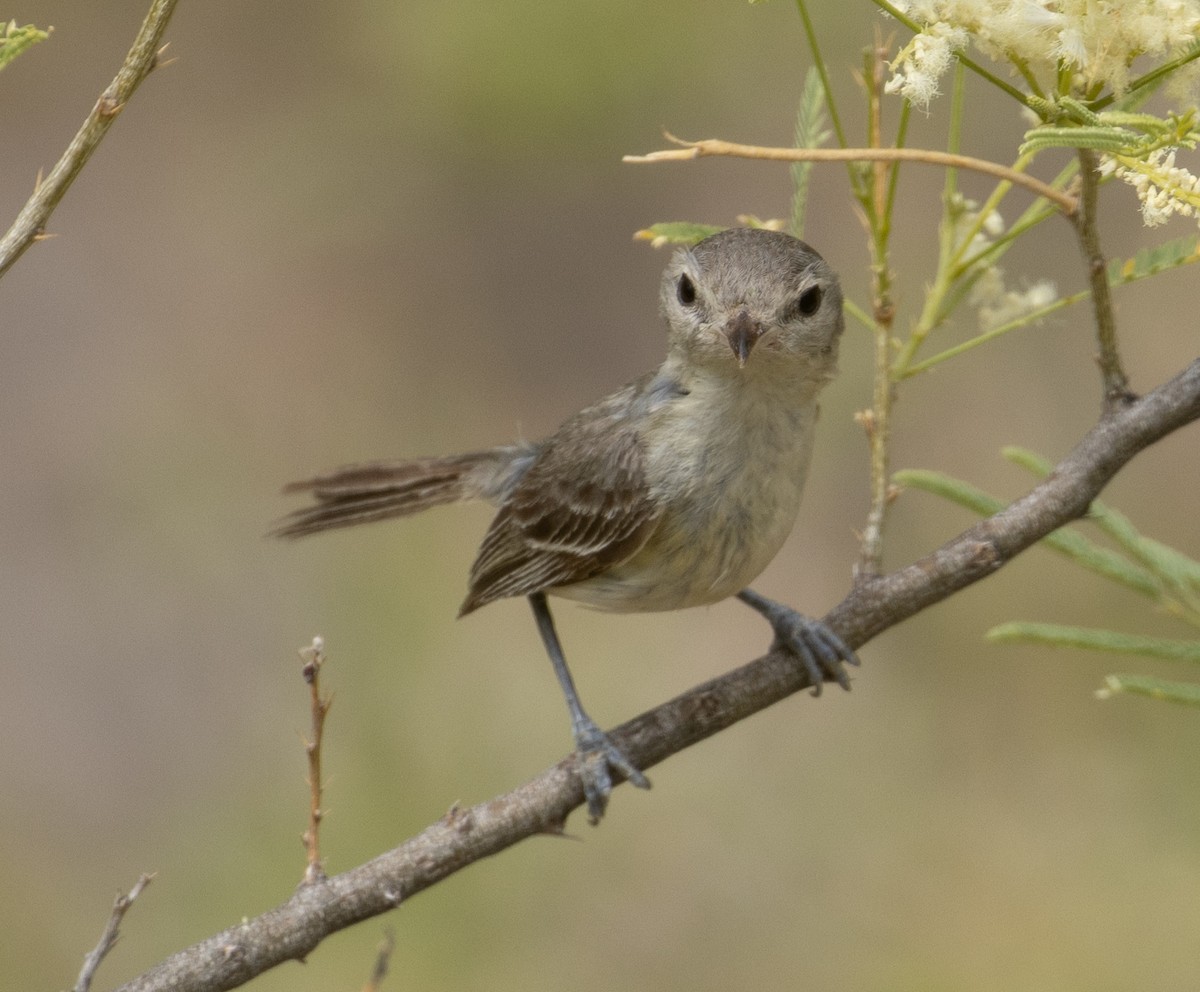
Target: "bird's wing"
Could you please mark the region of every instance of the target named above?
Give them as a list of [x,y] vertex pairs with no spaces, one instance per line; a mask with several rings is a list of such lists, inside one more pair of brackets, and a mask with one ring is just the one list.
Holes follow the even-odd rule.
[[645,543],[658,520],[659,511],[651,497],[645,477],[643,448],[631,409],[642,384],[638,382],[575,416],[541,447],[539,455],[505,501],[485,537],[472,569],[468,594],[460,612],[464,614],[496,599],[531,593],[583,581],[628,558]]

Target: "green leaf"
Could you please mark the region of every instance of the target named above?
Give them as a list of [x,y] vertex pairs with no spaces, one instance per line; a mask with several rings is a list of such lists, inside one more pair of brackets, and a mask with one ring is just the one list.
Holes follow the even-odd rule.
[[[1121,554],[1098,545],[1073,529],[1062,528],[1043,538],[1041,543],[1073,559],[1084,568],[1120,583],[1150,598],[1159,599],[1162,585],[1149,570],[1132,563]],[[920,470],[906,470],[895,474],[894,479],[900,485],[929,492],[946,498],[983,516],[990,516],[1004,508],[1003,502],[972,486],[939,473]]]
[[[1027,131],[1021,150],[1022,155],[1057,147],[1085,148],[1140,157],[1157,148],[1169,146],[1194,147],[1198,136],[1194,130],[1195,112],[1190,110],[1182,115],[1169,113],[1165,118],[1124,109],[1095,112],[1077,100],[1061,96],[1056,102],[1040,101],[1034,106],[1045,119],[1052,122]],[[1073,125],[1059,125],[1065,121],[1072,121]]]
[[[1175,549],[1140,534],[1128,517],[1096,499],[1089,508],[1088,518],[1120,545],[1135,562],[1145,567],[1145,572],[1156,584],[1156,596],[1165,610],[1195,626],[1200,627],[1200,563]],[[1007,447],[1002,450],[1005,457],[1041,478],[1051,471],[1050,463],[1034,453],[1018,447]]]
[[707,237],[722,231],[723,227],[690,222],[664,222],[654,224],[647,228],[636,232],[634,238],[651,241],[653,247],[658,248],[667,245],[693,245]]
[[1107,276],[1110,285],[1115,286],[1131,283],[1166,270],[1200,261],[1200,255],[1197,251],[1199,238],[1195,235],[1189,235],[1138,251],[1131,259],[1115,259],[1108,265]]
[[1002,457],[1041,478],[1048,476],[1053,467],[1049,460],[1031,450],[1016,446],[1006,446],[1001,449]]
[[50,29],[44,30],[38,28],[33,24],[18,27],[14,21],[10,21],[6,24],[0,24],[0,69],[2,69],[31,46],[48,38]]
[[902,486],[921,490],[948,499],[981,515],[989,516],[1004,508],[1003,502],[973,486],[939,472],[911,469],[895,473],[894,481]]
[[1179,640],[1128,634],[1102,629],[1077,627],[1057,624],[1026,622],[1009,622],[992,628],[985,636],[990,641],[1004,643],[1021,642],[1139,655],[1160,659],[1200,664],[1200,641]]
[[1169,546],[1148,537],[1140,536],[1138,545],[1139,556],[1172,584],[1182,588],[1190,587],[1200,595],[1200,563]]
[[1189,683],[1183,683],[1143,676],[1120,674],[1113,674],[1106,677],[1104,687],[1096,692],[1099,698],[1108,698],[1119,693],[1131,693],[1185,705],[1200,706],[1200,685]]
[[[797,111],[794,139],[796,148],[818,148],[829,139],[831,132],[827,129],[826,96],[820,73],[816,67],[809,67]],[[790,167],[793,189],[790,231],[797,237],[803,237],[805,223],[809,181],[814,166],[814,162],[796,162]]]
[[1026,132],[1025,140],[1019,148],[1019,153],[1023,156],[1053,148],[1081,148],[1117,154],[1125,153],[1138,143],[1137,136],[1125,129],[1114,127],[1062,127],[1042,126]]

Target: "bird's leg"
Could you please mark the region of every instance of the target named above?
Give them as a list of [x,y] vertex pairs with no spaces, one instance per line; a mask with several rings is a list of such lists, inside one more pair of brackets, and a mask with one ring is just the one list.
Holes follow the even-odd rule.
[[737,598],[765,617],[771,625],[775,635],[772,649],[785,648],[799,659],[812,682],[812,695],[819,696],[825,679],[836,681],[843,689],[850,690],[850,681],[843,663],[855,665],[860,663],[855,653],[840,636],[822,622],[805,616],[787,606],[769,599],[748,588],[737,594]]
[[528,596],[540,633],[566,700],[579,759],[578,768],[586,796],[590,822],[595,825],[603,816],[612,787],[611,769],[615,769],[638,788],[650,788],[650,781],[612,742],[600,727],[584,711],[563,654],[545,595],[539,592]]

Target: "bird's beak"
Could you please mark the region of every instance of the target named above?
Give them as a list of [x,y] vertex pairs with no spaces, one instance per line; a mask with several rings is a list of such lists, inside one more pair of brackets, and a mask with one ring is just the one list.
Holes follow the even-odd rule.
[[747,310],[741,309],[736,315],[729,320],[725,330],[726,335],[732,349],[738,361],[739,367],[744,367],[751,351],[763,332],[763,328],[761,324],[751,318]]

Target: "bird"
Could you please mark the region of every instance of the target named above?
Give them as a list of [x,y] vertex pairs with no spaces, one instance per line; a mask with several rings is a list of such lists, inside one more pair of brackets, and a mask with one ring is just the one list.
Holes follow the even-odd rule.
[[527,597],[568,707],[589,820],[601,821],[617,774],[642,789],[650,781],[585,711],[564,655],[547,598],[552,595],[607,612],[672,611],[736,597],[765,617],[774,631],[773,649],[788,650],[806,670],[815,695],[827,679],[851,688],[844,664],[859,664],[854,651],[830,627],[748,588],[777,554],[794,525],[812,454],[820,391],[835,377],[844,301],[837,274],[815,249],[788,234],[760,228],[729,228],[674,252],[662,277],[659,305],[668,327],[664,364],[569,418],[543,441],[508,444],[470,453],[350,465],[285,486],[285,493],[307,493],[312,501],[281,519],[272,534],[286,538],[409,515],[443,504],[480,499],[497,508],[472,566],[460,617],[505,597]]

